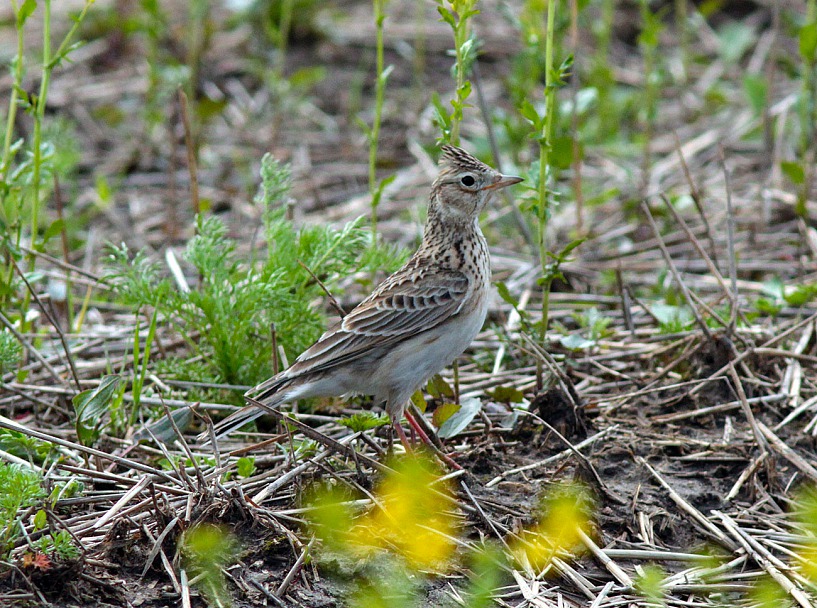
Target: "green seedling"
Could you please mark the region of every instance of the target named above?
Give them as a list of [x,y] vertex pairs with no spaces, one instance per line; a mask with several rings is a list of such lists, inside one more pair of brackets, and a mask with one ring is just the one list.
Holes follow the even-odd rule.
[[473,63],[476,59],[477,49],[476,39],[471,36],[469,21],[480,12],[476,8],[478,0],[438,0],[437,9],[442,21],[449,25],[453,33],[455,62],[453,69],[456,82],[455,95],[451,102],[451,111],[447,112],[437,97],[434,102],[435,110],[435,121],[442,132],[438,142],[459,145],[460,135],[460,126],[463,119],[464,110],[468,107],[467,101],[470,96],[472,87],[467,75]]

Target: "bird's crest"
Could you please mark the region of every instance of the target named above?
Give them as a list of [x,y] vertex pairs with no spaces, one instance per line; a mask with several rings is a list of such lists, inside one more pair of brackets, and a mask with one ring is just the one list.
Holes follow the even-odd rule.
[[490,167],[462,149],[458,147],[446,144],[441,147],[442,153],[440,160],[440,167],[442,172],[459,172],[465,170],[469,170],[482,173],[493,171]]

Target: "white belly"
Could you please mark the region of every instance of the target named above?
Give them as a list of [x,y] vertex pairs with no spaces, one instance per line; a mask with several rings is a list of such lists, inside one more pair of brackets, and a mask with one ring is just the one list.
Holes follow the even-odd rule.
[[479,309],[468,315],[455,317],[438,328],[433,329],[403,343],[384,356],[380,365],[372,376],[372,393],[389,401],[390,409],[402,408],[414,392],[425,384],[430,378],[448,365],[468,347],[482,328],[488,310],[488,299],[487,295],[481,298]]

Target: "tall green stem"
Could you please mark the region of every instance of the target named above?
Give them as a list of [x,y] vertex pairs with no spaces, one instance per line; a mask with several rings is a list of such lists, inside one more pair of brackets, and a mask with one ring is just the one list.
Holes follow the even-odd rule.
[[[43,26],[42,77],[34,111],[34,127],[32,141],[32,177],[33,181],[31,223],[31,250],[35,248],[39,224],[40,186],[42,167],[42,125],[45,112],[47,96],[51,75],[54,69],[68,53],[74,35],[94,0],[86,0],[83,9],[77,17],[55,53],[52,54],[51,43],[51,0],[43,0]],[[30,265],[33,265],[33,255],[30,259]]]
[[[815,121],[817,121],[817,64],[813,47],[808,49],[802,43],[801,37],[801,50],[803,66],[802,71],[802,89],[800,95],[799,111],[801,127],[800,156],[803,168],[803,181],[796,207],[797,214],[801,217],[807,217],[806,202],[810,194],[813,178],[813,165],[815,158]],[[817,26],[817,0],[808,0],[804,29]]]
[[[40,190],[40,182],[42,163],[42,124],[44,116],[46,100],[52,67],[51,42],[51,0],[43,0],[43,26],[42,77],[34,114],[34,126],[32,146],[33,158],[33,183],[31,219],[31,234],[30,249],[35,249],[37,239],[39,222]],[[33,253],[29,260],[29,266],[33,269],[34,260]]]
[[385,6],[386,0],[374,0],[374,5],[376,32],[376,70],[375,93],[375,105],[373,122],[369,136],[369,190],[371,198],[371,227],[373,235],[373,244],[376,239],[377,227],[377,208],[379,201],[378,189],[376,175],[376,164],[386,80],[384,64],[384,34]]
[[548,195],[549,152],[551,148],[552,138],[553,118],[555,111],[555,101],[556,85],[553,81],[553,64],[555,17],[557,0],[547,0],[547,27],[545,47],[545,120],[542,132],[539,139],[539,161],[538,204],[539,251],[540,261],[545,282],[542,287],[543,291],[542,308],[542,325],[540,331],[540,338],[543,343],[545,340],[549,317],[549,294],[551,282],[547,268],[548,260],[547,223],[550,213],[550,203]]
[[[17,53],[14,66],[14,85],[11,90],[3,150],[2,163],[1,167],[7,173],[9,169],[11,144],[13,136],[16,117],[18,97],[18,87],[22,87],[22,82],[24,70],[24,61],[23,57],[24,49],[24,29],[21,23],[17,29]],[[16,0],[12,0],[13,10],[16,16],[19,12]]]
[[[17,34],[17,52],[15,60],[13,76],[14,80],[10,95],[2,159],[0,166],[2,170],[2,177],[6,179],[11,169],[11,145],[14,134],[18,101],[18,91],[22,86],[24,71],[24,25],[25,19],[20,14],[21,9],[18,5],[16,0],[12,0],[12,5],[16,20]],[[22,224],[18,213],[17,217],[8,228],[16,230],[15,244],[19,245],[22,235]],[[5,284],[10,286],[14,272],[12,263],[7,262]],[[5,199],[0,197],[0,201],[5,208]],[[0,302],[5,304],[5,296],[1,297]],[[10,256],[11,252],[6,254]]]
[[[456,75],[456,89],[457,101],[460,106],[466,101],[460,97],[465,81],[465,76],[466,68],[462,48],[467,39],[468,34],[467,29],[467,21],[461,15],[454,33],[455,39]],[[455,112],[452,122],[450,141],[452,145],[459,145],[459,135],[461,119]]]
[[276,64],[276,71],[279,78],[283,75],[285,64],[285,60],[288,44],[288,39],[292,17],[294,0],[283,0],[281,4],[281,10],[277,43],[278,56]]

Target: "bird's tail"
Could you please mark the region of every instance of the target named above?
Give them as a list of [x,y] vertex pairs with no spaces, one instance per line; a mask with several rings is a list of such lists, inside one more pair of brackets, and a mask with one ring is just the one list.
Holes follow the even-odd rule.
[[[261,403],[269,407],[275,407],[291,399],[293,379],[284,377],[280,373],[246,392],[245,396]],[[216,439],[222,438],[253,421],[265,413],[265,410],[254,405],[248,405],[234,412],[214,426]]]

